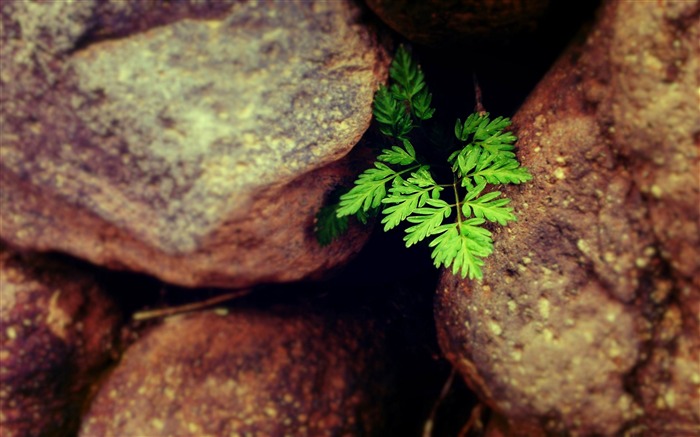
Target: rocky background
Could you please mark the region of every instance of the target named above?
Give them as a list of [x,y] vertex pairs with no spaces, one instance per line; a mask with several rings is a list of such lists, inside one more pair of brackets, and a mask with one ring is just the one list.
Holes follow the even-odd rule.
[[[700,74],[700,3],[696,1],[608,1],[572,4],[535,0],[246,2],[219,0],[9,1],[0,5],[0,180],[0,428],[3,436],[337,436],[693,436],[700,435],[700,121],[698,82]],[[313,237],[315,213],[338,185],[349,183],[370,160],[378,138],[371,124],[371,101],[399,42],[408,45],[423,66],[440,117],[451,123],[475,107],[474,78],[479,82],[484,106],[493,114],[513,116],[521,161],[535,176],[529,184],[507,189],[520,221],[494,232],[495,252],[487,261],[482,282],[465,281],[433,268],[426,248],[404,250],[400,235],[354,225],[344,238],[322,248]]]

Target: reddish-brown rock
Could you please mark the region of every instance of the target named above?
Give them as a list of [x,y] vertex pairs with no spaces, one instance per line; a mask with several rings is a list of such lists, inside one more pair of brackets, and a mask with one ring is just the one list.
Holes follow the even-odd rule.
[[383,352],[383,336],[373,323],[356,318],[322,316],[309,309],[303,311],[279,308],[271,311],[236,310],[220,315],[212,311],[170,318],[147,332],[126,351],[119,365],[104,383],[84,419],[80,436],[155,436],[191,435],[204,436],[239,435],[262,436],[285,435],[303,436],[370,435],[380,432],[389,404],[387,394],[392,390],[386,371],[386,358]]
[[505,418],[508,435],[657,435],[690,436],[700,433],[700,235],[700,180],[700,120],[697,102],[697,79],[700,72],[700,5],[696,2],[643,2],[606,1],[586,39],[572,46],[546,76],[514,118],[521,162],[533,172],[533,182],[508,190],[520,222],[495,232],[495,253],[485,262],[483,282],[466,282],[444,273],[437,295],[436,318],[442,348],[468,382],[493,409]]
[[111,358],[120,320],[116,307],[96,283],[93,276],[69,265],[40,256],[19,255],[8,250],[3,245],[0,250],[0,433],[4,437],[55,436],[73,435],[78,428],[81,410],[88,393],[89,386]]
[[478,43],[503,41],[521,34],[534,30],[549,6],[549,0],[440,0],[421,1],[400,0],[367,0],[368,6],[388,25],[411,41],[421,44],[438,47],[454,44],[478,45]]
[[317,275],[354,257],[366,239],[366,232],[355,229],[345,238],[327,247],[319,247],[313,235],[314,216],[327,194],[340,183],[352,179],[349,161],[341,159],[357,144],[370,122],[373,93],[385,76],[389,59],[371,27],[364,22],[362,10],[351,1],[279,2],[267,7],[253,2],[218,1],[146,2],[139,0],[104,2],[87,0],[76,2],[2,2],[0,31],[2,159],[0,163],[2,238],[23,249],[64,251],[97,264],[149,273],[169,282],[189,286],[241,287],[262,282],[286,282]]

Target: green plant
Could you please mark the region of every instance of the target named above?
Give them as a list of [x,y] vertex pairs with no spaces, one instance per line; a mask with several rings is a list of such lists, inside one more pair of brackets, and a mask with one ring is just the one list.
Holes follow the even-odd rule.
[[516,219],[508,199],[492,189],[494,185],[525,182],[533,178],[527,169],[519,165],[514,153],[516,137],[506,129],[510,124],[509,118],[499,117],[492,120],[486,112],[470,114],[464,122],[457,118],[454,130],[455,139],[448,141],[436,141],[424,124],[436,113],[431,106],[432,96],[425,83],[424,74],[405,48],[400,46],[390,67],[390,87],[381,86],[375,95],[373,113],[380,131],[388,140],[388,146],[380,151],[373,166],[360,174],[351,189],[335,193],[334,199],[317,214],[316,235],[320,244],[328,244],[347,229],[349,217],[354,216],[365,224],[369,215],[381,213],[385,232],[407,221],[404,240],[407,248],[430,237],[431,256],[436,267],[445,266],[463,277],[482,279],[482,260],[493,252],[492,233],[484,226],[489,221],[503,226]]

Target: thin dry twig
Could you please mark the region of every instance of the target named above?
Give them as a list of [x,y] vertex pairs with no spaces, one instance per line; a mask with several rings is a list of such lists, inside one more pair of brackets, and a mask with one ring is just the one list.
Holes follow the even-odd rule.
[[475,112],[482,116],[486,114],[485,108],[482,102],[482,92],[475,71],[473,74],[473,81],[475,93]]
[[449,375],[444,385],[443,386],[439,396],[434,403],[428,418],[424,425],[422,437],[431,437],[433,430],[435,417],[438,409],[440,405],[444,399],[447,395],[453,383],[456,374],[456,370],[453,366]]
[[244,289],[220,295],[201,301],[183,305],[164,308],[137,312],[133,315],[133,319],[138,321],[155,318],[166,317],[202,309],[215,305],[219,303],[243,297],[247,295],[251,292],[251,289]]
[[481,422],[481,417],[483,412],[484,404],[480,402],[472,409],[469,419],[460,431],[457,437],[467,437],[468,433],[473,429],[477,429],[479,430],[483,428],[483,424]]

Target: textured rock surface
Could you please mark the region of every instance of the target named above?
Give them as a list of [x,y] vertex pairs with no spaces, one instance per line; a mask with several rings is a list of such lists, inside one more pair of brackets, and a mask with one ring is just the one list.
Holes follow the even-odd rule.
[[97,285],[91,276],[62,263],[35,256],[23,256],[10,252],[2,245],[0,252],[0,427],[2,437],[48,436],[72,435],[78,428],[80,411],[87,396],[87,390],[96,374],[110,360],[120,318],[113,304]]
[[65,251],[99,264],[147,272],[173,283],[188,285],[244,286],[259,282],[297,280],[348,260],[364,242],[357,230],[341,243],[319,249],[311,233],[314,215],[326,194],[348,174],[348,161],[338,161],[356,144],[370,122],[373,92],[385,76],[388,59],[370,28],[363,23],[362,11],[349,2],[278,2],[273,7],[250,2],[191,1],[156,3],[136,1],[116,2],[5,2],[2,6],[1,51],[2,121],[2,237],[22,248]]
[[495,233],[496,250],[486,263],[483,283],[464,282],[444,274],[437,294],[436,317],[442,349],[482,398],[509,420],[509,435],[573,434],[580,435],[697,435],[700,431],[700,329],[700,238],[698,234],[700,191],[700,120],[697,103],[697,78],[700,73],[700,5],[696,2],[656,3],[607,1],[586,40],[574,45],[544,79],[514,119],[522,161],[534,174],[533,182],[509,191],[519,216],[519,222]]
[[550,0],[434,0],[418,2],[407,0],[367,0],[368,6],[388,25],[411,41],[431,46],[458,44],[477,45],[486,41],[501,41],[534,29],[538,21],[546,11]]
[[374,323],[345,317],[332,318],[295,310],[279,308],[273,311],[237,310],[226,315],[208,312],[170,318],[148,332],[128,349],[119,365],[102,386],[84,419],[80,436],[250,435],[261,436],[284,435],[307,436],[354,435],[379,435],[388,389],[381,344],[383,336],[376,331]]

